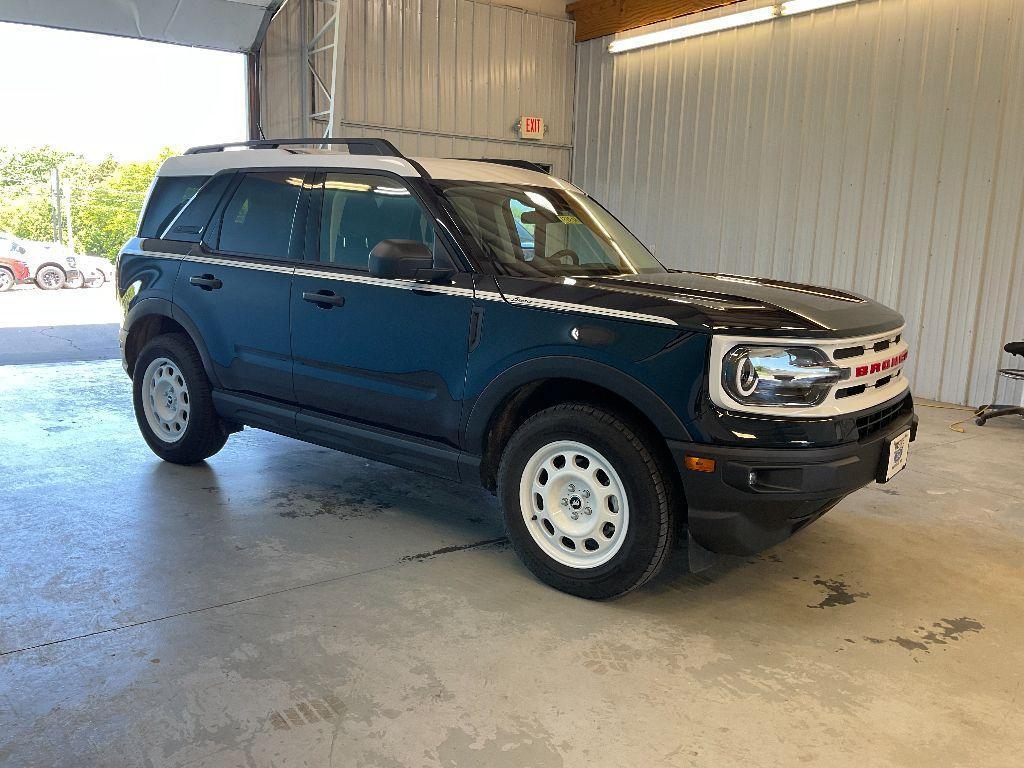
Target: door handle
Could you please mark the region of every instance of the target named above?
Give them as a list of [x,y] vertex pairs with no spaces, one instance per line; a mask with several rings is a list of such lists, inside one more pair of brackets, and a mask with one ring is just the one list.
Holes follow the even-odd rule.
[[303,292],[302,296],[303,300],[310,302],[323,309],[329,309],[333,307],[342,307],[345,303],[345,298],[329,290],[322,290],[315,292]]
[[220,289],[223,285],[222,281],[216,278],[211,274],[204,274],[200,276],[192,276],[189,280],[190,284],[199,287],[204,290],[209,291]]

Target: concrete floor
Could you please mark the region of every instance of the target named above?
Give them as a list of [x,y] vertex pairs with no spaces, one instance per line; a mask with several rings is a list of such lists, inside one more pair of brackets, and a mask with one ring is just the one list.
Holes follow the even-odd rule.
[[16,286],[0,295],[0,365],[108,359],[118,356],[118,328],[122,317],[112,281],[100,287],[44,291],[31,284]]
[[957,434],[946,425],[964,412],[922,407],[922,430],[907,471],[889,485],[863,489],[791,541],[757,557],[724,560],[700,575],[687,575],[682,552],[650,587],[614,603],[593,604],[555,592],[532,579],[504,543],[495,501],[485,493],[246,429],[205,466],[183,468],[159,462],[145,447],[132,418],[128,381],[115,361],[0,367],[0,764],[6,766],[510,766],[1020,766],[1024,742],[1024,422],[1005,420]]

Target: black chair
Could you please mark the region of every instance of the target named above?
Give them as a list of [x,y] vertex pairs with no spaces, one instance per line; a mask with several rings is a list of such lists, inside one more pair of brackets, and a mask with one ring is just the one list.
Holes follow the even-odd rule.
[[[980,409],[975,419],[976,425],[983,426],[988,419],[1011,415],[1017,415],[1024,416],[1024,406],[998,406],[993,404]],[[1024,369],[1000,369],[999,375],[1012,380],[1019,380],[1024,381]],[[1024,356],[1024,342],[1012,342],[1005,345],[1004,350],[1011,355]]]

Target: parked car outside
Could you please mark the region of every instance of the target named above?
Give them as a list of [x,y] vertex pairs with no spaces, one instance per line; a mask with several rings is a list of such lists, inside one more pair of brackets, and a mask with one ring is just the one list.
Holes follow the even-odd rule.
[[12,239],[8,256],[22,260],[28,265],[32,278],[39,287],[45,290],[57,290],[65,287],[72,288],[83,287],[84,277],[78,268],[75,255],[60,243],[50,243],[19,238]]
[[158,172],[137,232],[118,255],[116,285],[125,313],[120,340],[138,425],[154,454],[187,465],[209,458],[246,425],[445,478],[481,484],[497,496],[511,544],[527,568],[557,589],[588,598],[613,598],[646,583],[664,566],[680,529],[686,530],[691,569],[707,566],[712,552],[750,554],[782,542],[868,483],[889,481],[905,467],[918,422],[904,369],[909,354],[898,312],[849,292],[770,279],[665,268],[615,217],[573,184],[540,172],[488,162],[406,157],[382,139],[333,140],[351,153],[296,150],[288,140],[255,142],[242,152],[207,146],[167,160]]
[[30,279],[30,272],[27,265],[22,261],[4,256],[0,256],[0,292],[4,292],[9,290],[17,284],[26,281]]
[[74,258],[84,277],[85,287],[101,287],[104,283],[113,279],[114,266],[108,259],[88,254],[75,254]]

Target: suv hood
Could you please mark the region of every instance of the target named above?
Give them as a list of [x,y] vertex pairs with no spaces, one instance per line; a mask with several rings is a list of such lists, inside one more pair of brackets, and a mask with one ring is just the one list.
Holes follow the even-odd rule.
[[512,301],[537,299],[586,305],[592,308],[605,308],[615,313],[630,312],[664,318],[683,328],[710,333],[751,332],[792,337],[852,337],[884,332],[901,326],[905,321],[899,313],[879,303],[855,294],[828,288],[747,276],[682,271],[543,282],[546,286],[540,289],[536,280],[500,278],[499,283],[505,296]]

